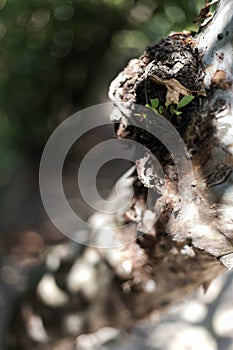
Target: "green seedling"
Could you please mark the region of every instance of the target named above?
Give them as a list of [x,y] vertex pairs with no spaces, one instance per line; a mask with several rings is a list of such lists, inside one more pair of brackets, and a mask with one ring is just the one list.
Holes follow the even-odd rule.
[[192,102],[192,100],[196,97],[192,95],[187,95],[189,96],[184,96],[178,103],[176,107],[175,106],[174,104],[171,104],[169,110],[172,116],[175,115],[181,115],[183,113],[180,109],[186,106],[190,103]]
[[159,106],[158,110],[159,114],[163,114],[164,112],[164,107],[163,106]]
[[154,98],[156,99],[150,99],[150,103],[152,104],[146,104],[146,107],[152,109],[154,112],[159,113],[158,109],[159,105],[160,102],[158,98]]
[[146,107],[154,111],[155,113],[164,114],[164,113],[169,107],[169,111],[172,116],[177,115],[177,116],[182,114],[184,112],[179,109],[181,109],[191,103],[195,97],[196,96],[190,95],[187,96],[184,96],[178,103],[177,105],[166,102],[165,101],[165,106],[160,105],[160,102],[158,98],[152,99],[150,99],[150,104],[146,104]]

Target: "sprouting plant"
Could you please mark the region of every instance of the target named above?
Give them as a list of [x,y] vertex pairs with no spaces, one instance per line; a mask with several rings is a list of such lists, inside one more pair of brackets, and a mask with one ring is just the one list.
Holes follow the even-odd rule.
[[158,98],[150,99],[150,104],[146,104],[146,107],[149,108],[155,112],[155,113],[164,114],[165,111],[169,109],[169,111],[172,116],[175,115],[181,115],[183,112],[179,109],[181,109],[191,103],[195,96],[191,95],[187,95],[189,96],[184,96],[178,103],[177,105],[173,103],[165,103],[165,106],[161,105],[160,106],[160,102]]
[[170,104],[169,110],[172,116],[175,114],[176,115],[181,115],[183,113],[180,109],[186,106],[190,103],[192,102],[192,100],[196,97],[192,95],[187,95],[189,96],[184,96],[178,103],[176,107],[175,104]]
[[152,104],[146,104],[146,107],[152,109],[154,112],[159,113],[158,109],[159,105],[160,102],[158,98],[154,98],[156,99],[150,99],[150,103]]

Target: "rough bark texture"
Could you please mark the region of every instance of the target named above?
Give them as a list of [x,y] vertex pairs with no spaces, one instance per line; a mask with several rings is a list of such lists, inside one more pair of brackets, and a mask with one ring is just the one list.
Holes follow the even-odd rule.
[[[60,254],[59,268],[53,274],[63,294],[59,301],[64,300],[61,305],[53,303],[44,297],[48,278],[41,281],[38,297],[38,288],[31,292],[32,305],[24,302],[18,317],[23,318],[28,326],[26,332],[30,332],[30,320],[34,314],[40,315],[46,327],[47,334],[44,338],[44,346],[30,340],[23,343],[23,349],[44,349],[52,349],[53,340],[59,335],[65,337],[64,319],[75,312],[78,316],[77,329],[74,335],[95,330],[104,325],[110,325],[127,328],[156,310],[162,310],[202,284],[205,288],[217,275],[233,265],[232,260],[233,251],[232,170],[232,100],[232,61],[233,5],[231,0],[223,0],[219,3],[216,13],[206,24],[201,27],[199,33],[175,33],[146,49],[140,58],[131,60],[128,65],[113,82],[110,88],[110,97],[115,103],[115,109],[112,117],[119,116],[118,110],[119,102],[123,101],[127,103],[129,113],[125,113],[118,122],[116,132],[119,137],[124,137],[143,142],[156,156],[163,168],[169,190],[161,216],[152,229],[132,243],[119,250],[96,250],[88,248],[82,258],[75,261],[75,253],[70,244]],[[165,148],[156,140],[146,133],[142,134],[137,128],[127,127],[127,118],[131,118],[130,109],[132,103],[144,105],[154,98],[159,98],[161,105],[165,106],[166,99],[171,101],[174,92],[174,101],[186,94],[193,94],[196,98],[183,109],[182,115],[172,115],[168,108],[163,107],[162,113],[177,129],[185,142],[193,167],[195,178],[191,188],[186,189],[193,193],[193,200],[186,209],[186,215],[179,219],[179,210],[174,211],[180,201],[175,164]],[[131,210],[124,214],[126,222],[132,222],[125,230],[118,232],[123,243],[125,235],[137,237],[137,231],[142,232],[147,220],[145,208],[146,188],[138,167],[133,176],[135,195]],[[171,219],[169,232],[166,231],[168,220],[173,214],[175,221]],[[15,344],[21,343],[20,335],[16,336]],[[79,275],[80,271],[85,271],[85,280]],[[66,344],[66,349],[74,349],[73,345]],[[146,155],[141,160],[141,164],[145,164]]]
[[[187,191],[193,191],[193,200],[187,209],[186,213],[173,228],[172,221],[169,235],[165,231],[168,218],[174,211],[177,200],[173,197],[178,197],[176,172],[174,164],[163,148],[147,135],[142,136],[140,131],[127,127],[127,118],[133,117],[124,111],[117,130],[118,137],[125,137],[143,141],[158,158],[163,167],[167,183],[174,192],[172,197],[168,194],[163,213],[154,228],[154,233],[144,235],[135,243],[145,255],[145,261],[141,268],[133,268],[130,298],[125,293],[123,297],[133,317],[143,317],[151,310],[156,308],[160,309],[199,285],[207,285],[223,268],[222,264],[231,269],[232,237],[232,118],[231,110],[232,98],[232,50],[231,45],[233,4],[229,1],[221,1],[219,5],[216,14],[200,29],[200,33],[176,33],[149,47],[139,59],[132,60],[111,85],[110,96],[115,103],[117,110],[120,101],[126,102],[130,110],[131,103],[144,104],[157,97],[163,106],[168,98],[168,83],[177,81],[196,97],[184,110],[182,115],[174,116],[164,107],[163,114],[177,129],[185,142],[192,162],[195,178],[193,185]],[[143,208],[142,200],[144,197],[143,184],[135,180],[135,202],[132,208],[136,214],[138,206]],[[156,283],[155,291],[149,295],[143,292],[143,286],[152,278]],[[119,117],[119,113],[113,112],[113,116]],[[175,95],[180,86],[173,91]],[[132,293],[136,287],[137,293]],[[146,273],[148,267],[150,272]]]

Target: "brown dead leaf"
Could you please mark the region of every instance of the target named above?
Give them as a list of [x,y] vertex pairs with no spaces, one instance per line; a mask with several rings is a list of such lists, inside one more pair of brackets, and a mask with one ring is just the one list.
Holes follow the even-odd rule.
[[166,101],[168,104],[173,103],[178,104],[180,99],[180,95],[185,96],[192,95],[191,91],[186,88],[177,80],[173,78],[174,79],[166,80],[164,82],[167,89]]
[[206,96],[206,92],[204,88],[201,90],[193,91],[188,89],[184,86],[177,80],[174,78],[166,80],[164,80],[158,76],[154,74],[150,74],[149,76],[148,74],[148,78],[154,82],[155,84],[165,86],[167,89],[166,102],[169,104],[173,103],[178,104],[178,103],[180,99],[180,95],[184,96],[188,96],[194,94],[192,93],[196,93],[198,96],[203,95],[201,96]]
[[192,95],[192,92],[181,84],[179,81],[174,78],[168,80],[164,80],[154,74],[153,74],[148,77],[152,80],[152,81],[159,85],[165,86],[167,89],[166,101],[168,104],[173,103],[178,104],[178,103],[180,99],[180,95],[185,96]]

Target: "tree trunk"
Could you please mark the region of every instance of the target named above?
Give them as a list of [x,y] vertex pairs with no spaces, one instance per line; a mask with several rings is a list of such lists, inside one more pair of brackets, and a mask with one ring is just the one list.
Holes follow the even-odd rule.
[[[233,161],[232,96],[233,38],[233,4],[231,0],[221,0],[213,16],[201,26],[198,33],[185,32],[172,34],[151,47],[147,48],[140,58],[131,60],[127,66],[112,83],[110,89],[110,96],[115,105],[112,118],[117,118],[116,133],[119,138],[127,138],[144,143],[148,151],[138,159],[135,172],[131,175],[135,192],[131,208],[125,214],[126,229],[118,230],[119,238],[124,244],[125,237],[138,238],[120,249],[96,250],[89,247],[77,265],[86,267],[92,277],[79,288],[77,294],[68,290],[66,292],[72,302],[73,308],[79,313],[81,309],[80,292],[86,301],[86,309],[81,312],[79,333],[94,331],[104,325],[128,328],[155,310],[161,311],[201,285],[206,289],[211,281],[220,273],[233,267],[233,178],[232,171]],[[144,124],[143,115],[134,117],[131,113],[133,104],[144,106],[152,101],[160,105],[160,113],[180,134],[187,148],[186,157],[192,166],[189,172],[183,172],[181,178],[177,175],[176,160],[166,147],[147,132],[139,130],[140,123]],[[149,160],[151,153],[157,157],[164,173],[164,181],[167,191],[163,198],[163,208],[160,216],[153,226],[147,229],[149,219],[157,209],[156,202],[150,209],[146,208],[147,186],[158,192],[158,175],[152,177],[154,169]],[[63,305],[58,314],[56,324],[58,331],[67,313]],[[193,95],[194,99],[179,109],[177,105],[184,95]],[[157,118],[149,115],[147,122],[156,129]],[[49,319],[48,312],[37,305],[37,309],[42,312],[42,319]],[[179,192],[179,182],[188,179],[182,189],[186,194]],[[68,278],[77,271],[73,265],[73,271],[69,272]],[[39,305],[46,304],[46,300],[38,299]],[[137,126],[132,126],[133,118],[137,118]],[[61,275],[66,278],[67,269],[65,267]],[[192,200],[185,201],[186,195]],[[122,101],[125,107],[122,112]],[[174,136],[167,134],[168,139]],[[148,114],[151,108],[147,108]]]
[[[219,1],[216,13],[200,29],[199,33],[175,33],[147,49],[141,57],[130,61],[128,65],[111,84],[110,95],[118,112],[113,112],[113,118],[119,118],[120,111],[121,117],[117,130],[118,137],[131,138],[138,141],[142,140],[155,155],[162,165],[168,190],[163,211],[152,232],[148,232],[130,246],[126,246],[122,251],[122,256],[133,256],[130,260],[132,269],[129,279],[123,283],[119,282],[119,293],[131,316],[135,319],[144,317],[151,311],[169,305],[200,285],[207,287],[211,280],[226,268],[231,269],[233,265],[233,215],[232,206],[233,202],[232,147],[232,52],[233,2],[228,0]],[[187,158],[191,159],[194,180],[182,190],[192,193],[192,199],[186,206],[184,212],[180,215],[183,197],[178,190],[179,186],[175,163],[165,149],[146,133],[137,132],[136,128],[127,125],[131,123],[132,114],[122,111],[121,102],[126,103],[130,112],[133,103],[144,105],[156,99],[162,107],[160,111],[179,132],[183,139],[188,150]],[[148,157],[146,153],[143,159],[139,160],[137,166],[137,175],[140,180],[134,180],[135,196],[132,208],[137,216],[137,207],[141,208],[140,218],[136,220],[137,224],[136,230],[140,231],[143,224],[144,216],[145,186],[150,182],[153,171],[149,172]],[[177,98],[187,94],[196,97],[182,109],[182,114],[173,113],[168,103],[178,103]],[[159,120],[150,118],[151,129]],[[148,291],[147,286],[155,286],[153,288]],[[183,176],[192,176],[191,172]],[[168,130],[167,138],[171,137]]]

